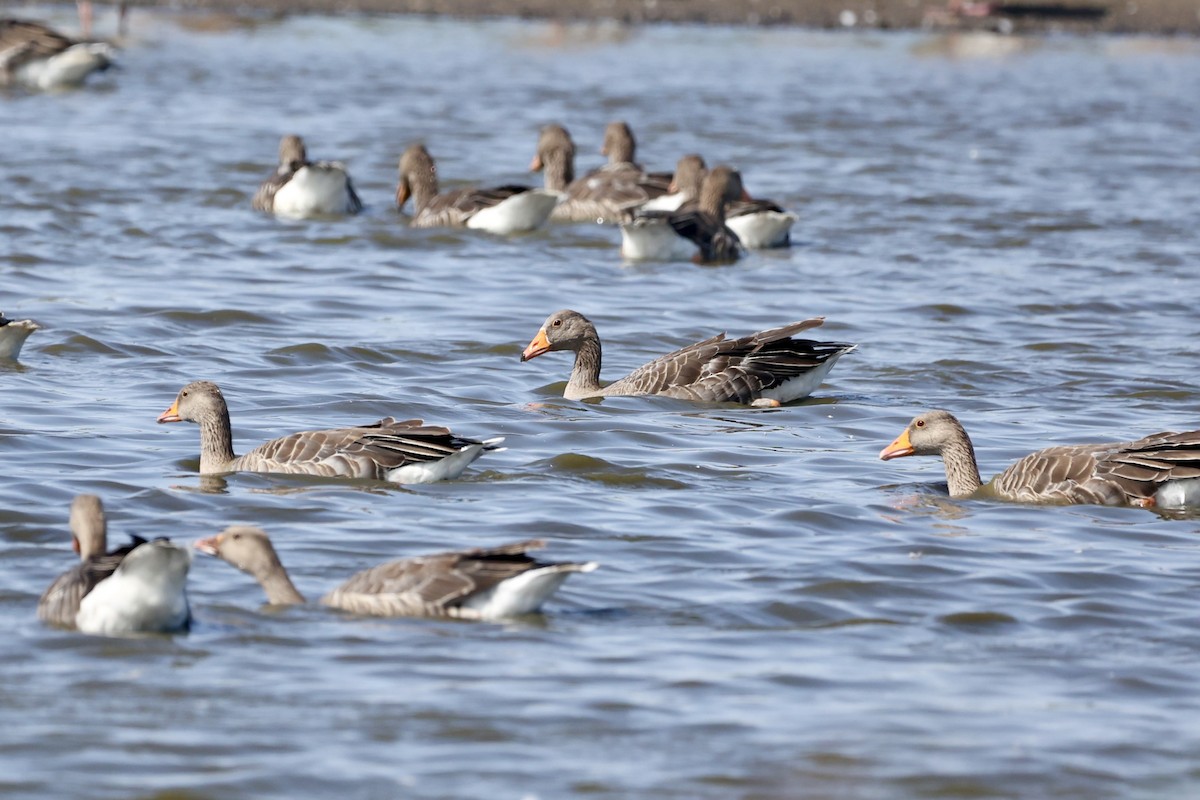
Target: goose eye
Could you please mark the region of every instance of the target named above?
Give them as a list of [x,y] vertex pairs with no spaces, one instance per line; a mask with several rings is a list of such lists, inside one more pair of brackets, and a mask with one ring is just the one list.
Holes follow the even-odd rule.
[[555,327],[559,327],[563,324],[561,319],[557,319],[553,321],[552,326]]
[[917,420],[915,423],[915,427],[920,428],[925,426],[925,421],[923,420]]
[[181,392],[181,396],[183,397],[187,397],[188,396],[188,392],[184,391],[185,392]]
[[242,535],[239,533],[235,533],[232,537],[234,541],[242,539]]

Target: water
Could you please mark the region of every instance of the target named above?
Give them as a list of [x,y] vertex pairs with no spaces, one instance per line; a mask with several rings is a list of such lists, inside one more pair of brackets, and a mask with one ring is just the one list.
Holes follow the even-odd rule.
[[[137,10],[122,69],[80,93],[0,97],[0,309],[41,322],[18,367],[0,367],[0,706],[0,790],[6,797],[185,798],[603,798],[1182,797],[1197,793],[1200,525],[1134,509],[1029,507],[945,499],[936,459],[878,462],[877,454],[921,408],[950,407],[973,433],[986,475],[1037,447],[1200,427],[1199,279],[1200,135],[1194,102],[1200,59],[1195,43],[1124,39],[994,40],[662,27],[649,30],[344,17],[203,30]],[[43,628],[33,614],[38,594],[67,565],[68,502],[79,491],[103,496],[113,533],[202,537],[238,520],[267,527],[301,590],[313,597],[359,569],[398,556],[541,536],[551,558],[601,561],[600,571],[572,578],[539,619],[499,625],[349,618],[314,607],[265,612],[251,579],[216,561],[196,560],[190,586],[197,628],[181,637],[106,641]],[[734,267],[622,266],[614,229],[567,225],[508,240],[458,231],[409,231],[389,207],[400,150],[420,138],[439,160],[443,183],[524,181],[540,123],[562,121],[577,137],[581,169],[597,164],[602,125],[617,117],[633,124],[645,163],[666,169],[685,151],[740,165],[751,193],[774,198],[801,214],[792,250],[754,254]],[[587,312],[605,340],[607,377],[721,329],[740,334],[822,313],[824,338],[860,342],[812,400],[772,412],[621,397],[595,404],[562,401],[567,355],[517,362],[545,315],[564,306]],[[251,475],[201,482],[196,428],[153,424],[184,382],[212,378],[227,391],[239,451],[291,430],[418,415],[472,436],[506,435],[509,450],[482,458],[460,481],[412,488]],[[313,157],[345,159],[369,208],[359,218],[286,224],[250,211],[250,198],[286,132],[303,133]]]

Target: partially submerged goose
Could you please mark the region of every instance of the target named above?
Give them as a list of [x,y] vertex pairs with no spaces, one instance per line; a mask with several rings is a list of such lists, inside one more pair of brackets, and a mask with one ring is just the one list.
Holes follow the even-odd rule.
[[695,203],[686,203],[676,212],[636,210],[631,220],[621,225],[622,237],[621,253],[623,258],[634,261],[653,260],[690,260],[700,264],[732,263],[741,255],[742,247],[738,237],[726,224],[725,208],[727,203],[748,199],[739,173],[728,166],[717,166],[703,177]]
[[47,623],[92,634],[114,635],[187,631],[191,617],[186,594],[186,581],[191,559],[191,551],[162,539],[150,542],[135,536],[130,545],[106,553],[106,523],[100,499],[94,495],[78,495],[72,505],[70,519],[74,550],[80,555],[80,563],[56,579],[44,593],[38,604],[38,617]]
[[564,310],[551,314],[521,356],[523,362],[551,351],[568,350],[575,351],[575,363],[563,396],[572,400],[608,396],[660,395],[695,401],[753,403],[766,400],[769,404],[784,403],[806,397],[816,389],[839,358],[857,345],[790,338],[796,333],[822,325],[823,316],[730,340],[722,333],[663,356],[607,386],[600,384],[601,344],[594,325],[578,311]]
[[[437,554],[393,561],[360,572],[321,599],[322,604],[357,614],[376,616],[420,616],[491,620],[535,613],[571,573],[594,571],[596,563],[558,563],[538,561],[525,552],[545,546],[543,541],[533,540],[500,546]],[[306,602],[294,586],[265,531],[250,526],[232,526],[217,535],[194,544],[202,552],[219,558],[254,577],[261,584],[271,605],[288,605]]]
[[199,423],[201,438],[200,474],[211,474],[241,471],[375,479],[407,484],[431,482],[459,477],[466,467],[486,451],[497,449],[502,437],[479,441],[457,436],[445,427],[426,425],[419,419],[399,421],[389,416],[374,423],[339,429],[304,431],[272,440],[241,456],[234,456],[229,414],[226,402],[218,386],[210,381],[194,381],[181,389],[174,403],[156,419],[160,423],[187,421]]
[[20,85],[39,90],[54,90],[79,86],[90,74],[106,69],[112,65],[115,51],[111,45],[101,42],[76,41],[40,23],[0,17],[0,86]]
[[553,124],[542,127],[536,153],[530,165],[530,170],[543,172],[545,189],[563,194],[563,198],[552,212],[551,219],[558,221],[617,223],[629,217],[633,210],[650,200],[669,192],[669,176],[646,173],[633,161],[634,153],[631,133],[628,141],[621,141],[610,124],[604,150],[611,162],[576,180],[574,166],[575,146],[568,131],[562,126]]
[[981,482],[972,442],[959,421],[948,411],[934,410],[915,417],[901,434],[879,454],[883,461],[913,455],[938,455],[943,459],[950,496],[966,497],[979,493],[1017,502],[1036,503],[1168,506],[1200,505],[1200,431],[1157,433],[1137,441],[1050,447],[1024,457],[993,478],[985,487]]
[[559,193],[518,185],[507,185],[491,188],[464,188],[439,194],[436,166],[432,157],[422,144],[414,144],[405,151],[399,162],[399,183],[396,195],[397,208],[402,210],[409,197],[413,198],[415,209],[411,222],[412,227],[466,227],[503,235],[534,230],[545,222],[559,200]]
[[725,225],[735,233],[743,246],[750,249],[766,249],[790,246],[790,230],[798,219],[797,215],[786,210],[773,201],[765,199],[747,199],[734,201],[727,206],[725,212]]
[[27,338],[35,331],[40,330],[41,326],[29,319],[21,320],[8,320],[0,311],[0,360],[16,361]]
[[344,164],[334,161],[308,161],[304,140],[295,135],[287,135],[281,141],[279,151],[279,165],[274,173],[264,181],[253,198],[252,205],[254,209],[289,218],[302,218],[321,215],[352,214],[360,212],[363,206],[354,189]]

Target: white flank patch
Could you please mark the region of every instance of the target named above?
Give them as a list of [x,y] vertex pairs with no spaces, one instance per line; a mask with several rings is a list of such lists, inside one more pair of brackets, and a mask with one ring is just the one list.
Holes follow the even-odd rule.
[[[406,465],[392,470],[387,475],[387,481],[403,484],[411,484],[430,483],[442,480],[458,478],[467,467],[485,452],[485,448],[503,442],[503,436],[486,440],[479,444],[471,445],[456,453],[438,460]],[[490,452],[495,452],[502,448],[496,448]]]
[[762,398],[778,400],[781,404],[807,397],[821,385],[829,372],[843,354],[839,354],[828,359],[819,366],[800,376],[790,379],[779,385],[762,393]]
[[752,249],[762,249],[782,246],[787,241],[791,228],[798,218],[795,214],[770,211],[764,211],[728,218],[726,222],[727,226],[736,233],[743,246]]
[[1200,507],[1200,478],[1193,478],[1167,482],[1159,488],[1155,495],[1155,501],[1158,506],[1170,508],[1190,507],[1191,506]]
[[541,190],[531,190],[514,195],[494,206],[479,210],[467,220],[467,227],[502,235],[533,230],[543,225],[560,199],[557,193]]
[[106,635],[170,632],[182,629],[189,618],[186,583],[192,555],[189,549],[163,541],[154,541],[140,546],[128,555],[111,577],[100,582],[82,601],[76,619],[77,628],[84,633]]
[[109,45],[101,43],[80,43],[48,58],[36,59],[23,66],[17,73],[17,79],[24,84],[45,91],[79,86],[88,75],[109,65],[112,60],[113,49]]
[[340,166],[332,163],[322,162],[299,169],[287,183],[280,187],[274,198],[273,211],[278,215],[293,218],[302,218],[315,215],[346,214],[352,211],[346,173]]
[[698,251],[696,244],[681,236],[665,221],[641,222],[620,225],[622,235],[621,254],[624,259],[632,261],[671,261],[690,260]]
[[18,321],[12,321],[7,325],[0,327],[0,359],[13,360],[17,359],[25,341],[33,332],[40,329],[38,325],[30,320],[22,320]]
[[496,619],[521,615],[536,612],[573,572],[591,572],[599,566],[594,562],[587,562],[574,570],[561,568],[555,565],[527,571],[515,577],[503,581],[491,589],[472,596],[462,607],[474,610],[482,619]]

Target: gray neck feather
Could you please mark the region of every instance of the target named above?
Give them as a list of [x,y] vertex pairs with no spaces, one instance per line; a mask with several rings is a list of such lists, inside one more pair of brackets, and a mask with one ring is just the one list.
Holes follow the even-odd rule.
[[959,428],[958,433],[943,446],[941,451],[946,474],[949,493],[952,497],[967,497],[979,490],[982,484],[972,443],[965,431]]
[[201,450],[200,469],[201,473],[224,472],[235,457],[232,446],[231,427],[227,411],[223,414],[218,412],[204,417],[199,423],[201,434]]
[[555,149],[548,153],[543,163],[544,185],[547,190],[560,192],[565,190],[568,184],[574,180],[573,158],[564,149]]
[[303,604],[306,600],[296,589],[285,569],[276,561],[273,567],[262,570],[255,576],[265,592],[269,603],[273,605],[286,605]]
[[599,377],[601,366],[601,346],[598,337],[593,334],[584,340],[581,346],[576,352],[575,361],[566,391],[568,397],[589,396],[601,388]]

